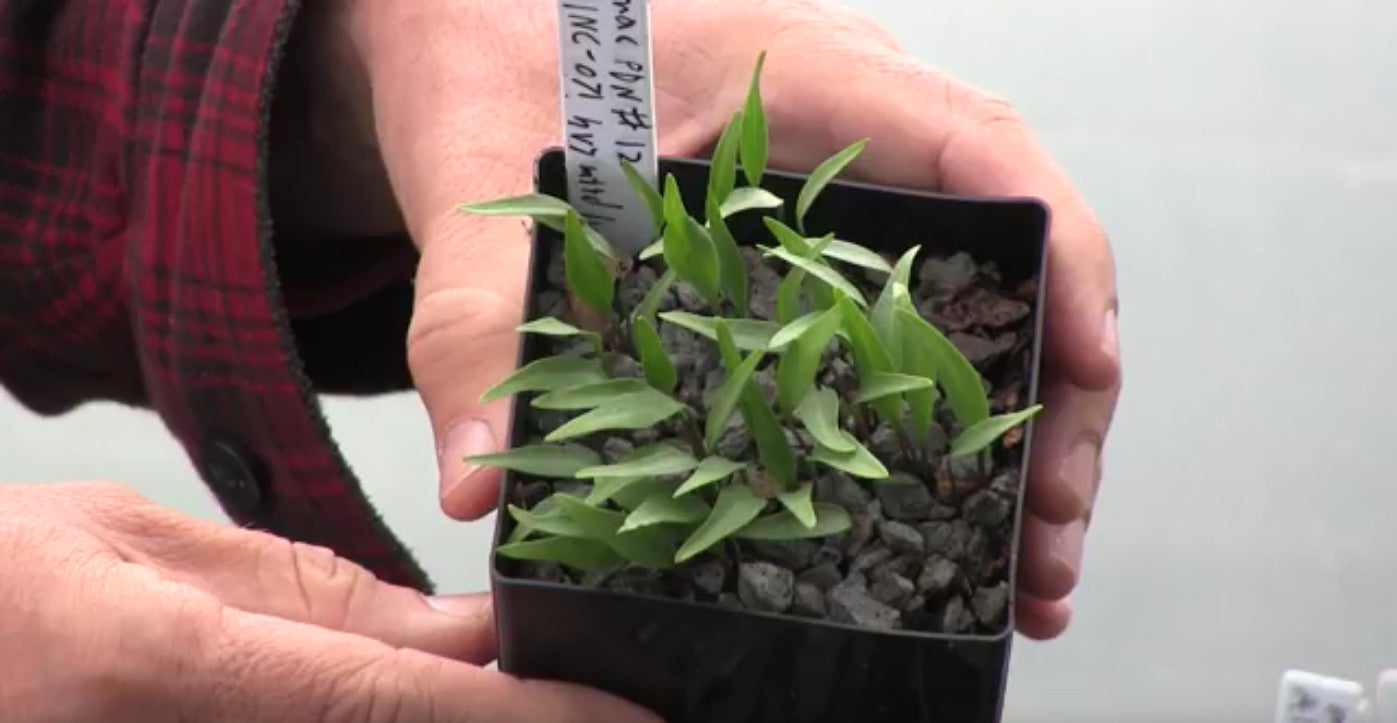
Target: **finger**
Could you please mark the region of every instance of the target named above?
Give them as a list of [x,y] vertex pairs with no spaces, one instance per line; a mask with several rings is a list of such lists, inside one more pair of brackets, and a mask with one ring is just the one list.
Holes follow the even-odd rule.
[[1026,494],[1026,505],[1035,514],[1047,522],[1061,524],[1081,518],[1094,504],[1101,480],[1103,443],[1112,419],[1118,394],[1116,388],[1100,391],[1082,390],[1063,378],[1052,380],[1039,397],[1045,408],[1034,425],[1033,452],[1031,456]]
[[193,673],[174,687],[164,680],[165,688],[181,689],[172,704],[188,718],[224,723],[259,720],[312,720],[330,723],[407,723],[415,721],[517,723],[544,721],[563,723],[617,722],[622,723],[659,723],[656,717],[624,701],[590,689],[547,682],[529,682],[416,651],[396,649],[381,642],[229,608],[220,614],[184,623],[192,642],[181,669]]
[[1019,586],[1025,593],[1044,600],[1057,600],[1069,596],[1080,578],[1086,521],[1079,520],[1063,525],[1050,524],[1031,514],[1024,516],[1018,565]]
[[1016,629],[1026,637],[1036,640],[1047,640],[1058,637],[1065,631],[1070,623],[1073,612],[1071,603],[1069,599],[1046,601],[1019,593],[1015,601]]
[[492,661],[496,652],[492,611],[488,594],[428,598],[414,590],[381,581],[364,568],[321,547],[292,542],[273,535],[191,518],[148,504],[137,504],[110,511],[108,539],[126,560],[152,567],[164,579],[198,588],[231,607],[373,638],[395,647],[411,648],[481,664]]

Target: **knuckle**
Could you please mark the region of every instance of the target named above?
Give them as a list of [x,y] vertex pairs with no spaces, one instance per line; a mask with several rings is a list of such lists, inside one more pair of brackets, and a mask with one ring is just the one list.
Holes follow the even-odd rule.
[[301,597],[301,605],[308,618],[333,629],[339,629],[345,626],[358,606],[370,599],[377,585],[376,578],[367,570],[359,565],[340,557],[328,548],[294,541],[281,541],[273,549],[277,550],[276,559],[268,560],[270,569],[286,569],[288,557],[290,571]]
[[437,723],[444,718],[424,682],[437,672],[442,662],[409,650],[391,650],[346,666],[330,674],[324,685],[326,705],[323,720],[327,723],[395,723],[406,720],[422,723]]

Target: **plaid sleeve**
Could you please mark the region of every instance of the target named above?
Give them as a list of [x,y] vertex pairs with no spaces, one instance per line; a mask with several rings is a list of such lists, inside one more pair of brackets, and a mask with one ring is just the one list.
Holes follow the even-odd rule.
[[277,256],[266,197],[268,120],[278,67],[299,0],[0,0],[0,381],[19,402],[41,414],[56,415],[90,400],[106,399],[150,408],[160,415],[227,512],[238,523],[331,548],[393,582],[431,589],[425,574],[377,516],[331,438],[315,397],[318,391],[368,392],[406,386],[401,340],[411,300],[409,282],[379,284],[331,304],[304,292],[316,282],[333,287],[305,250]]

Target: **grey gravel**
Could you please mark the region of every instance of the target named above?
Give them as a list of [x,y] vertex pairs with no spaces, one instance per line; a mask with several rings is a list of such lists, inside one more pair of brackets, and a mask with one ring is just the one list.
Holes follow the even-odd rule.
[[871,570],[875,566],[893,557],[892,550],[886,547],[878,546],[857,554],[850,563],[849,569],[851,573]]
[[608,356],[609,367],[611,376],[615,378],[624,377],[632,377],[636,378],[644,376],[644,372],[642,367],[638,361],[626,355],[620,354],[612,354]]
[[970,524],[992,527],[996,527],[1008,519],[1012,511],[1010,501],[987,489],[975,492],[966,499],[962,506],[964,517]]
[[707,304],[704,298],[695,287],[683,280],[677,280],[671,288],[677,297],[679,306],[683,309],[692,312],[704,312],[707,308]]
[[844,532],[841,541],[844,554],[852,556],[858,554],[875,536],[877,523],[882,520],[881,505],[875,501],[863,508],[850,510],[850,528]]
[[792,612],[813,617],[822,618],[826,616],[826,603],[824,590],[808,582],[797,582],[794,589],[794,597],[792,607]]
[[719,559],[712,557],[707,557],[692,564],[690,575],[695,586],[701,590],[711,595],[717,595],[722,592],[726,582],[727,566]]
[[948,599],[942,609],[939,616],[939,628],[943,631],[949,633],[961,633],[970,631],[973,627],[975,622],[973,614],[968,610],[960,596],[953,596]]
[[852,578],[826,592],[826,600],[830,619],[839,622],[852,624],[872,629],[894,629],[901,625],[901,612],[873,598],[868,589]]
[[921,533],[915,528],[908,524],[894,520],[886,520],[878,524],[878,532],[880,537],[894,553],[922,553],[925,549],[925,541]]
[[729,420],[714,445],[714,451],[718,454],[729,459],[742,459],[750,445],[751,441],[744,422],[740,414],[735,414]]
[[794,590],[794,575],[789,569],[766,562],[741,563],[738,574],[738,592],[740,600],[748,609],[764,612],[784,612],[792,605]]
[[933,522],[922,524],[919,528],[924,537],[927,551],[941,555],[953,560],[960,560],[964,558],[974,529],[963,518],[950,521]]
[[928,558],[916,583],[916,588],[918,592],[934,597],[944,594],[954,583],[960,572],[959,567],[955,562],[937,555]]
[[951,477],[958,480],[977,480],[983,475],[979,455],[969,455],[946,458],[945,463],[946,470]]
[[926,485],[910,474],[895,471],[885,480],[878,483],[875,487],[884,515],[891,519],[903,521],[921,521],[926,520],[935,503],[931,494]]
[[921,293],[928,295],[941,295],[956,292],[968,286],[974,279],[978,270],[974,258],[968,252],[959,252],[946,258],[927,258],[919,268],[918,277],[922,284]]
[[1012,333],[1006,333],[992,339],[978,335],[961,332],[953,332],[947,337],[972,364],[982,365],[991,361],[1013,348],[1017,337]]
[[816,479],[813,494],[816,501],[839,505],[852,511],[863,508],[871,501],[872,495],[861,485],[848,475],[836,470],[829,470]]
[[870,436],[868,442],[868,447],[880,460],[891,460],[898,457],[902,453],[902,448],[898,433],[890,424],[884,422],[879,425]]
[[628,439],[620,437],[610,437],[602,444],[602,452],[605,459],[609,462],[615,462],[633,451],[634,447],[633,443]]
[[798,581],[811,585],[821,590],[827,590],[835,586],[844,578],[835,562],[822,562],[799,574]]
[[815,555],[819,549],[819,545],[811,540],[793,540],[789,541],[757,541],[752,544],[758,555],[778,565],[795,570],[802,570],[810,566]]
[[994,586],[978,588],[972,597],[971,606],[974,615],[982,624],[993,625],[999,622],[1007,609],[1008,601],[1008,587],[1007,582],[1002,582]]
[[890,574],[875,581],[870,588],[870,596],[879,601],[889,606],[901,609],[905,604],[916,592],[916,586],[910,581],[900,575]]

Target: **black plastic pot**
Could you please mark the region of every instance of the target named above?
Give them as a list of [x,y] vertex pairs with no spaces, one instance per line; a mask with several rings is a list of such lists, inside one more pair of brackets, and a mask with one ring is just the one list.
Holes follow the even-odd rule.
[[[493,554],[492,583],[498,631],[500,669],[521,677],[567,681],[597,688],[637,702],[675,723],[976,723],[1000,720],[1013,630],[1012,604],[1005,629],[993,636],[951,635],[866,630],[847,625],[537,581],[517,575],[516,561]],[[914,244],[922,244],[924,255],[968,251],[980,261],[996,262],[1010,285],[1036,278],[1038,287],[1027,402],[1036,401],[1042,328],[1047,209],[1031,199],[969,199],[841,182],[830,185],[806,220],[814,233],[837,232],[840,236],[895,255]],[[709,170],[707,161],[662,158],[659,170],[675,175],[689,208],[701,208]],[[558,233],[536,224],[527,315],[533,319],[539,312],[535,289],[544,289],[549,256],[562,246]],[[549,149],[537,161],[536,190],[566,198],[565,159],[560,149]],[[768,172],[764,185],[793,207],[804,176]],[[1015,574],[1023,492],[1015,502],[1009,581],[1011,598],[1018,587]],[[766,238],[754,213],[732,223],[737,239]],[[524,335],[520,365],[542,356],[537,335]],[[514,411],[514,439],[525,439],[527,410],[521,399]],[[511,516],[499,513],[495,544],[501,544],[513,527]],[[513,476],[505,475],[500,510],[510,498]],[[1032,443],[1030,426],[1020,448],[1025,456]]]

